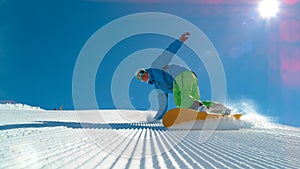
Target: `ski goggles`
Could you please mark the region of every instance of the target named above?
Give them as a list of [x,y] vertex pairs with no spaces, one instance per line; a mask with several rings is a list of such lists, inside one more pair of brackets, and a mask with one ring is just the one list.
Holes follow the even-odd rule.
[[144,76],[146,73],[146,71],[144,70],[140,70],[137,74],[136,76],[138,80],[142,80]]

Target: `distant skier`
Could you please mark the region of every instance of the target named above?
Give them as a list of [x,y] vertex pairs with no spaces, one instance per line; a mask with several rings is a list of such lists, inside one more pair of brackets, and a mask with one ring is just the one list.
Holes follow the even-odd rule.
[[175,54],[185,41],[189,38],[190,34],[191,33],[187,32],[182,34],[180,38],[169,45],[169,47],[152,63],[151,68],[147,69],[142,68],[137,71],[135,75],[137,79],[141,81],[155,86],[156,89],[159,89],[163,92],[158,94],[159,110],[154,119],[161,119],[166,112],[167,111],[168,93],[174,93],[174,100],[177,107],[184,108],[192,109],[206,112],[208,111],[207,107],[200,101],[200,94],[198,84],[198,80],[196,74],[192,71],[188,69],[178,65],[168,65]]

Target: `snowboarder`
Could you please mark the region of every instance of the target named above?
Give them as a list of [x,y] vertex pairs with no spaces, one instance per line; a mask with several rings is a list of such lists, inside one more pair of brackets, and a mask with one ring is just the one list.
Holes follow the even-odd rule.
[[190,34],[191,33],[187,32],[182,34],[180,38],[171,43],[167,49],[152,63],[151,68],[146,69],[142,68],[137,71],[135,75],[138,80],[142,81],[155,86],[156,89],[159,89],[163,92],[158,94],[159,110],[154,119],[158,120],[161,119],[166,112],[167,111],[168,93],[174,93],[174,100],[177,107],[198,110],[204,112],[208,111],[207,107],[200,101],[200,94],[198,84],[198,80],[196,74],[192,71],[188,69],[178,65],[168,65],[175,54],[185,41],[189,38]]

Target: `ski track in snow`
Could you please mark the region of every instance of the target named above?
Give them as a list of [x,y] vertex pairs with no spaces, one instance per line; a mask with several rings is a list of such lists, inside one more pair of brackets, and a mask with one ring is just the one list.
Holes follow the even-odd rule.
[[[296,169],[300,168],[300,129],[286,126],[276,125],[265,127],[241,127],[237,130],[235,125],[233,130],[191,130],[165,129],[160,122],[136,122],[142,119],[146,119],[150,112],[140,112],[127,110],[119,111],[108,110],[96,111],[79,111],[78,115],[73,111],[16,110],[0,110],[1,117],[0,124],[0,168],[102,168],[114,168],[118,169],[127,168],[247,168],[263,168],[267,169],[278,168],[287,168]],[[106,123],[100,123],[94,118],[96,113],[101,114]],[[124,119],[127,114],[130,119]],[[79,120],[83,121],[82,126]],[[203,140],[205,136],[209,137]]]

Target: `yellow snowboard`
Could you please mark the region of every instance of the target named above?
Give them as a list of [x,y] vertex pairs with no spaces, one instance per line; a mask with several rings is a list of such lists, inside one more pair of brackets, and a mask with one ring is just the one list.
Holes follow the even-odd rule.
[[164,116],[162,120],[163,125],[166,127],[170,127],[174,125],[183,123],[191,121],[199,120],[212,119],[228,117],[231,117],[237,120],[243,115],[241,114],[228,114],[230,115],[216,114],[203,112],[199,112],[196,110],[187,109],[183,108],[174,108],[176,109],[169,110]]

